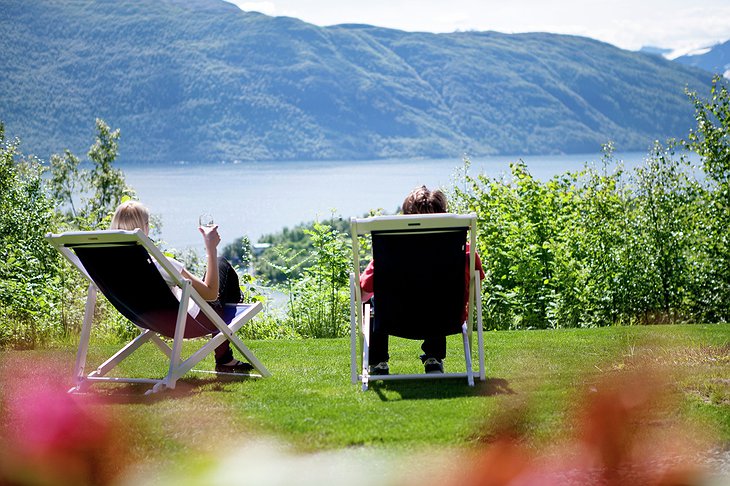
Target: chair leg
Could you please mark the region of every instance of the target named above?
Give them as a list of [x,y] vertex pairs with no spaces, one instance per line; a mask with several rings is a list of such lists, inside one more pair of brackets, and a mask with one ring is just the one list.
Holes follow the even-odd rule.
[[[170,357],[170,361],[168,373],[163,381],[163,385],[171,389],[175,388],[176,382],[184,372],[179,369],[182,346],[187,319],[187,309],[190,296],[191,282],[185,279],[185,285],[182,286],[182,291],[173,341],[172,352]],[[157,384],[152,392],[156,392]]]
[[86,361],[89,345],[91,329],[93,321],[93,315],[97,298],[97,289],[93,284],[89,284],[82,327],[74,369],[74,387],[69,390],[70,393],[81,391],[85,376],[85,369]]
[[475,310],[476,314],[478,345],[479,373],[479,377],[480,381],[486,381],[485,358],[484,337],[481,302],[481,282],[479,278],[476,278],[475,283],[475,287],[476,299],[475,297],[476,306]]
[[363,338],[363,357],[362,361],[363,365],[362,378],[362,390],[367,392],[369,379],[369,352],[370,330],[370,305],[365,303],[363,314],[363,324],[362,328]]
[[238,350],[244,358],[250,362],[259,373],[261,377],[267,377],[271,376],[271,372],[258,360],[254,354],[235,334],[240,328],[261,310],[261,304],[257,303],[242,315],[227,325],[216,313],[207,316],[216,326],[221,331],[210,339],[210,340],[191,355],[177,367],[179,374],[182,375],[189,371],[201,361],[205,357],[226,340],[228,340],[234,348]]
[[271,376],[271,374],[268,370],[249,349],[235,334],[231,334],[228,338],[231,343],[254,367],[261,375],[264,378]]
[[464,346],[464,350],[466,367],[467,378],[469,386],[474,386],[474,380],[472,367],[471,352],[468,335],[467,324],[463,322],[462,327],[462,334]]
[[350,359],[351,377],[351,381],[353,384],[357,383],[357,310],[358,302],[356,302],[355,277],[354,273],[350,273],[350,299],[351,321],[350,337],[351,353]]
[[97,377],[104,376],[143,344],[149,340],[155,334],[149,330],[144,330],[134,339],[98,367],[97,370],[89,374],[90,377]]
[[160,337],[155,334],[150,336],[150,341],[157,346],[160,351],[168,357],[168,360],[172,355],[172,350]]

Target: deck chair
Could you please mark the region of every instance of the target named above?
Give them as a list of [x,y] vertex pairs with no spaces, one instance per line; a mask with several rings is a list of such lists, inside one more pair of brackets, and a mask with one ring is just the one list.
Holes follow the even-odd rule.
[[[154,385],[147,393],[154,393],[166,388],[174,389],[178,380],[227,339],[253,366],[258,373],[250,376],[267,377],[270,373],[234,333],[262,309],[261,303],[226,305],[219,314],[194,290],[189,280],[185,279],[142,231],[138,229],[133,231],[111,230],[83,232],[69,232],[57,235],[49,234],[45,237],[90,281],[74,373],[74,386],[69,392],[84,391],[88,385],[99,382],[147,383]],[[87,376],[85,367],[98,289],[118,311],[140,329],[141,333]],[[148,341],[157,346],[170,360],[166,377],[159,379],[109,377],[105,376],[121,362]],[[181,356],[183,339],[209,337],[208,341],[185,360]],[[179,301],[163,277],[161,271],[167,272],[172,282],[181,289],[182,295]],[[193,300],[201,309],[196,319],[187,314],[189,300]],[[172,348],[165,343],[163,337],[172,338]],[[158,270],[152,259],[160,263],[162,270]]]
[[[468,319],[462,323],[465,289],[464,267],[466,255],[465,246],[468,233],[471,248],[476,249],[476,215],[430,214],[418,215],[384,216],[351,220],[352,249],[354,267],[351,276],[351,378],[353,383],[362,382],[362,389],[367,390],[369,381],[405,379],[466,377],[469,385],[474,386],[474,373],[471,355],[472,328],[476,327],[478,338],[478,375],[481,381],[486,381],[485,372],[479,273],[475,268],[475,251],[470,251],[468,289]],[[369,350],[370,304],[362,302],[360,285],[359,238],[368,234],[372,235],[372,247],[375,264],[373,277],[375,298],[374,326],[378,330],[397,337],[422,340],[428,336],[462,334],[466,373],[369,375]],[[361,372],[358,374],[358,344],[361,351]]]

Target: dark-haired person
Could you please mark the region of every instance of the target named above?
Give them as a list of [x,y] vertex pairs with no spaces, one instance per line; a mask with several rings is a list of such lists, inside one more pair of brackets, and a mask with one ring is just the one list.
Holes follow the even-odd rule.
[[[425,186],[421,186],[409,192],[402,205],[402,214],[423,214],[446,213],[448,204],[445,194],[440,190],[431,191]],[[371,320],[370,335],[369,355],[370,363],[377,363],[369,367],[370,375],[385,375],[389,374],[388,334],[374,331]],[[446,340],[445,336],[424,339],[421,348],[423,353],[420,357],[424,365],[425,373],[444,373],[443,360],[446,355]],[[370,261],[368,265],[360,276],[360,284],[363,302],[373,297],[373,281],[374,261]],[[469,263],[470,246],[467,241],[466,250],[465,276],[468,288],[469,274],[468,261]],[[475,252],[475,266],[479,271],[481,280],[485,277],[479,255]],[[468,295],[465,295],[465,303],[463,317],[465,321],[467,314]]]

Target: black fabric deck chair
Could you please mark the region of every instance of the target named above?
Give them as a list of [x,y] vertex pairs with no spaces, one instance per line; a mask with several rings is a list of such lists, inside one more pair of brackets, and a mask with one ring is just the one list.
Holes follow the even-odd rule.
[[[234,333],[262,309],[261,303],[226,305],[218,314],[193,288],[190,281],[185,279],[142,231],[107,230],[88,232],[69,232],[58,235],[48,234],[47,239],[90,281],[80,339],[74,371],[74,386],[70,392],[83,391],[90,383],[101,382],[151,383],[154,387],[147,393],[153,393],[165,388],[174,388],[179,379],[227,339],[254,367],[259,374],[250,376],[265,377],[271,375],[250,350]],[[85,368],[98,289],[118,311],[140,329],[140,334],[87,376]],[[153,343],[169,358],[168,375],[160,379],[108,377],[108,373],[143,344],[149,341]],[[208,341],[184,361],[181,357],[182,339],[208,337]],[[181,289],[182,295],[178,301],[152,259],[157,261],[173,283]],[[194,318],[187,313],[189,300],[193,300],[200,307],[200,313]],[[172,348],[162,338],[172,338]]]
[[[479,273],[475,268],[475,251],[470,252],[468,288],[465,289],[465,267],[467,234],[472,248],[476,248],[476,215],[433,214],[419,215],[385,216],[351,220],[351,229],[354,267],[351,276],[351,378],[353,383],[362,382],[363,390],[367,390],[369,381],[401,379],[466,377],[470,386],[474,385],[471,354],[471,333],[475,326],[478,333],[479,378],[484,382],[485,374]],[[392,336],[421,340],[429,337],[463,334],[466,373],[369,375],[369,349],[370,303],[363,303],[359,282],[360,267],[358,237],[372,234],[373,258],[375,262],[373,277],[375,300],[374,329]],[[469,310],[466,322],[462,320],[465,292],[468,292]],[[361,349],[362,365],[360,374],[357,367],[358,343]]]

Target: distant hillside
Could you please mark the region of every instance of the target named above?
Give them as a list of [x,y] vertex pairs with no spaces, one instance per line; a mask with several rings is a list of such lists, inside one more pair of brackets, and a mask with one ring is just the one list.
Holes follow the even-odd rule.
[[675,61],[686,65],[698,67],[715,74],[723,74],[727,77],[730,77],[730,41],[716,45],[703,54],[682,56],[675,59]]
[[685,135],[693,122],[692,107],[683,93],[685,86],[703,92],[709,88],[710,76],[702,71],[586,38],[536,33],[509,35],[492,32],[470,32],[447,34],[410,33],[361,25],[344,25],[322,28],[295,19],[243,12],[223,0],[114,0],[80,1],[0,0],[0,120],[5,121],[8,134],[23,139],[23,150],[44,157],[67,148],[82,156],[92,140],[94,119],[99,116],[122,131],[120,160],[139,162],[185,161],[206,162],[261,159],[359,159],[393,157],[459,157],[465,152],[473,155],[596,152],[604,142],[612,139],[620,150],[645,150],[653,139]]

